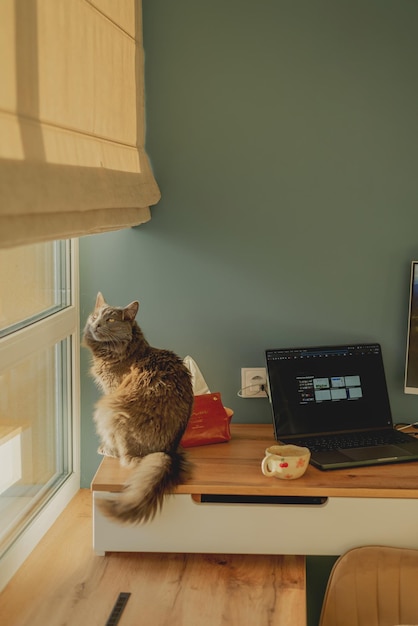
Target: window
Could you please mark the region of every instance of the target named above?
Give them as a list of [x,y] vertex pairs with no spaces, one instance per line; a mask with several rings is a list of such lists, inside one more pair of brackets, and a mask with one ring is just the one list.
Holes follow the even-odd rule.
[[[29,245],[0,251],[0,588],[4,585],[52,522],[79,486],[78,451],[78,362],[79,347],[78,318],[77,242],[68,240]],[[35,528],[35,538],[29,539]]]

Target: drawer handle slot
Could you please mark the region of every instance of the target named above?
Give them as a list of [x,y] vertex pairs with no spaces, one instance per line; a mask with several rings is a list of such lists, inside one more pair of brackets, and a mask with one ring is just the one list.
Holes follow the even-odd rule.
[[220,503],[229,504],[243,504],[266,505],[270,505],[323,506],[327,501],[328,497],[304,496],[273,496],[251,495],[216,494],[193,494],[191,499],[200,504],[216,504]]

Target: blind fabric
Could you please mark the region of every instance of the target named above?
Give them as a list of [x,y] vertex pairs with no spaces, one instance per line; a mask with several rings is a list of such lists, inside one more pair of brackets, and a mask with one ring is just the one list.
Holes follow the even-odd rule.
[[3,78],[0,99],[0,247],[78,236],[137,225],[150,219],[150,206],[159,201],[160,193],[144,149],[145,138],[141,1],[135,0],[2,0],[0,4],[0,74]]

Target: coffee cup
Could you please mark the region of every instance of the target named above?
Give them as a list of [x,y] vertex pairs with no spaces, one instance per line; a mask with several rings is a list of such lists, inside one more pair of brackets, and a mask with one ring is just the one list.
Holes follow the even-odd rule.
[[265,456],[262,461],[261,468],[264,475],[271,477],[272,476],[283,479],[295,479],[301,477],[305,472],[309,463],[310,457],[310,451],[307,447],[302,447],[290,444],[284,445],[274,445],[265,449]]

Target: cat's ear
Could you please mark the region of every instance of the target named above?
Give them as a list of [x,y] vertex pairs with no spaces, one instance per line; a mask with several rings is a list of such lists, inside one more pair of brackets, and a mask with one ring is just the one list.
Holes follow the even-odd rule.
[[139,301],[135,301],[131,303],[128,306],[123,309],[122,314],[123,320],[126,320],[133,321],[135,318],[139,308]]
[[95,305],[95,309],[96,309],[100,308],[106,304],[105,300],[101,292],[98,292]]

